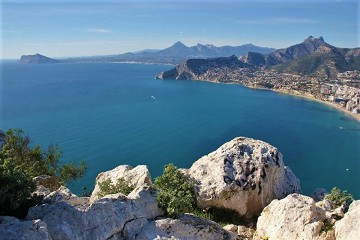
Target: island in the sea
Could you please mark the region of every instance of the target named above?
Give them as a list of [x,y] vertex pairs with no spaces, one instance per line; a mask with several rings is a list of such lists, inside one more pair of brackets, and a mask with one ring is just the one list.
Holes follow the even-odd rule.
[[32,55],[22,55],[20,59],[21,64],[22,63],[31,64],[35,64],[52,63],[58,63],[61,61],[51,58],[47,57],[43,55],[36,53],[38,54]]

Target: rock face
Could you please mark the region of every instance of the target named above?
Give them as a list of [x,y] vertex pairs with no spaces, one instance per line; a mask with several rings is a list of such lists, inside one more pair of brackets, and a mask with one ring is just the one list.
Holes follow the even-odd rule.
[[348,211],[344,216],[344,218],[340,220],[335,223],[335,235],[337,240],[354,240],[359,239],[360,235],[360,200],[358,200],[353,202],[350,206]]
[[[144,226],[154,218],[163,214],[162,210],[158,206],[156,199],[156,192],[150,189],[143,188],[139,187],[131,193],[131,197],[128,198],[124,195],[120,193],[106,196],[84,209],[72,205],[65,201],[61,200],[51,203],[47,203],[31,208],[26,219],[29,220],[40,219],[46,223],[48,232],[53,240],[60,239],[65,240],[70,239],[133,239],[135,235],[139,233]],[[54,193],[53,195],[62,195]]]
[[269,204],[272,200],[286,197],[288,194],[301,192],[299,181],[289,168],[283,165],[282,154],[274,147],[262,141],[242,137],[238,137],[220,147],[220,148],[196,161],[188,171],[188,177],[195,179],[198,205],[205,208],[211,208],[211,207],[232,209],[236,211],[241,215],[248,217],[260,214],[263,208]]
[[61,61],[44,56],[40,54],[37,54],[33,55],[25,55],[21,56],[20,61],[22,63],[31,64],[35,64],[52,63],[58,63]]
[[43,240],[50,240],[49,233],[48,233],[46,224],[42,220],[23,221],[21,222],[17,219],[13,217],[6,217],[0,216],[0,238],[3,240],[26,240],[30,239]]
[[140,165],[134,168],[130,166],[126,165],[121,165],[109,171],[100,173],[96,178],[96,180],[95,187],[91,195],[90,199],[90,203],[91,203],[98,199],[98,194],[100,190],[99,185],[99,183],[103,182],[105,180],[109,179],[114,183],[116,183],[119,178],[124,178],[126,181],[130,181],[131,183],[135,188],[141,186],[150,186],[152,185],[151,176],[147,166],[144,165]]
[[228,240],[235,239],[235,235],[225,230],[219,225],[211,221],[200,218],[194,215],[189,214],[185,214],[178,219],[174,219],[168,218],[156,220],[149,223],[142,229],[141,233],[138,234],[135,239],[138,240],[161,239],[195,239],[218,240]]
[[49,189],[51,191],[55,191],[61,186],[59,182],[59,177],[55,176],[42,175],[34,178],[33,179],[38,187],[40,185],[42,186]]
[[292,194],[281,200],[273,200],[263,211],[257,222],[257,229],[253,240],[268,239],[294,239],[292,240],[301,239],[325,239],[325,235],[320,234],[322,228],[324,224],[323,221],[326,217],[323,209],[317,207],[314,200],[312,198],[298,194]]

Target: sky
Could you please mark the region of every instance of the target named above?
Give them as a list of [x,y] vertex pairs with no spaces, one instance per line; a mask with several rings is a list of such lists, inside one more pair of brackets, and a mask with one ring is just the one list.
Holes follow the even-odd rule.
[[1,59],[18,59],[22,55],[26,55],[38,53],[55,58],[117,54],[145,49],[164,49],[179,40],[189,47],[198,43],[218,46],[231,45],[236,46],[249,43],[260,46],[278,48],[284,48],[301,42],[310,35],[317,37],[323,36],[326,42],[338,47],[359,47],[360,34],[359,13],[359,2],[349,0],[287,1],[281,0],[275,1],[225,0],[221,1],[209,0],[192,1],[186,0],[181,1],[161,0],[156,1],[148,0],[123,1],[67,0],[28,1],[22,0],[1,0]]

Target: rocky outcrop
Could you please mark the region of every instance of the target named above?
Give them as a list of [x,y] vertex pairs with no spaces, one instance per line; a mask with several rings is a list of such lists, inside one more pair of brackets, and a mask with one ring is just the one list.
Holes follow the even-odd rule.
[[195,180],[198,205],[204,208],[211,208],[211,207],[232,209],[236,211],[241,215],[248,217],[260,214],[263,208],[269,204],[272,200],[286,197],[288,194],[301,192],[299,181],[289,168],[284,165],[281,153],[274,147],[262,141],[249,138],[239,137],[221,146],[220,148],[196,161],[188,171],[188,176]]
[[128,181],[136,188],[140,186],[150,186],[152,185],[151,176],[147,166],[143,165],[140,165],[134,168],[130,166],[126,165],[121,165],[109,171],[100,173],[96,178],[95,187],[91,195],[90,199],[90,203],[94,202],[95,200],[99,199],[98,193],[100,192],[99,184],[105,180],[109,179],[115,184],[119,178],[123,178],[127,181]]
[[44,222],[40,220],[24,221],[19,221],[17,218],[5,216],[0,216],[0,238],[3,240],[27,240],[31,239],[42,240],[51,240],[51,239],[47,230],[47,226]]
[[359,239],[360,235],[360,200],[358,200],[353,202],[350,206],[348,212],[343,216],[345,217],[335,223],[335,235],[337,240],[354,240]]
[[[26,220],[40,219],[46,223],[48,232],[53,240],[60,239],[129,239],[133,239],[147,223],[156,217],[164,214],[158,206],[156,199],[156,192],[149,188],[143,188],[139,187],[131,193],[129,198],[120,193],[106,196],[94,202],[88,207],[84,209],[70,204],[66,199],[58,197],[58,201],[47,203],[31,208]],[[62,195],[55,192],[53,195]]]
[[41,185],[42,186],[50,190],[51,191],[55,191],[61,186],[59,182],[59,177],[55,176],[42,175],[34,178],[33,179],[37,186]]
[[40,54],[37,54],[33,55],[22,55],[20,59],[21,64],[22,63],[29,64],[36,64],[53,63],[60,63],[60,61],[44,56]]
[[321,230],[324,225],[323,221],[326,219],[325,212],[323,209],[317,207],[314,200],[312,198],[298,194],[292,194],[281,200],[273,200],[262,212],[257,222],[257,229],[253,240],[270,239],[294,239],[292,240],[301,239],[326,239],[326,233],[321,235]]
[[204,219],[198,217],[194,215],[188,214],[184,214],[178,219],[165,218],[153,221],[144,226],[141,232],[136,236],[136,240],[163,239],[195,239],[218,240],[228,240],[235,239],[236,235],[232,234],[224,229],[218,224],[214,222]]

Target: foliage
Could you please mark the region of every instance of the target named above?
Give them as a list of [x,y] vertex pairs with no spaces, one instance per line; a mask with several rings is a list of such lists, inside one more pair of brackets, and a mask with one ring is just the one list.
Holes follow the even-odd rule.
[[172,164],[167,164],[164,168],[163,174],[155,179],[155,185],[159,192],[157,199],[159,203],[159,206],[163,208],[168,215],[172,217],[177,217],[179,214],[187,212],[192,212],[196,206],[196,198],[194,190],[194,182],[187,179],[185,175],[180,171]]
[[92,192],[90,191],[92,190],[87,190],[87,187],[86,186],[82,186],[82,190],[81,195],[83,197],[90,197]]
[[325,199],[329,200],[334,208],[341,206],[344,206],[345,210],[346,210],[354,199],[352,195],[345,190],[346,191],[341,191],[339,188],[335,187],[331,190],[331,193],[326,195],[325,198]]
[[86,165],[83,161],[78,167],[73,163],[59,165],[59,160],[61,152],[58,146],[50,145],[44,152],[38,144],[31,148],[29,137],[25,136],[23,130],[19,129],[10,129],[5,133],[0,130],[0,215],[11,215],[19,217],[24,217],[29,207],[36,205],[41,200],[38,196],[30,194],[35,190],[35,184],[32,179],[37,176],[42,175],[59,176],[61,184],[64,184],[82,177],[86,169]]
[[107,179],[99,183],[99,186],[100,190],[98,194],[99,197],[103,197],[110,194],[122,193],[126,195],[128,195],[135,187],[130,183],[132,182],[128,181],[123,178],[119,178],[117,181],[117,183],[113,184],[110,178]]
[[24,131],[20,129],[9,129],[5,134],[3,144],[0,150],[0,165],[5,169],[15,169],[32,178],[37,176],[44,175],[59,176],[61,184],[65,184],[77,179],[81,178],[86,170],[86,164],[83,160],[78,167],[73,163],[64,164],[59,167],[59,161],[61,154],[59,147],[51,145],[48,147],[46,151],[42,151],[40,146],[36,145],[32,148],[30,145],[30,138],[24,135]]
[[332,224],[331,221],[329,219],[325,219],[324,221],[324,225],[322,227],[320,231],[320,235],[322,232],[326,232],[325,233],[329,231],[335,229],[333,228],[334,226],[333,222]]
[[247,220],[239,215],[239,213],[234,210],[222,208],[214,208],[204,209],[196,208],[192,213],[198,216],[218,223],[222,226],[229,225],[227,224],[243,225],[247,225],[251,220]]

